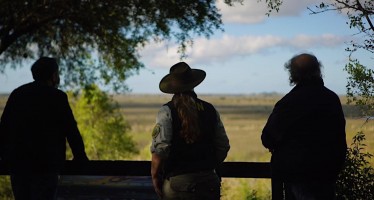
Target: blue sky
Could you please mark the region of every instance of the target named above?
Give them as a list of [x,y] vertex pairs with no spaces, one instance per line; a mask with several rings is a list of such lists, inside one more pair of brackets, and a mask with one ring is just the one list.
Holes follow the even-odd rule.
[[[333,12],[324,13],[316,15],[310,15],[307,6],[311,7],[318,4],[318,0],[287,0],[281,8],[280,12],[267,17],[265,3],[251,0],[244,1],[244,5],[237,4],[233,7],[228,7],[220,0],[217,7],[221,8],[225,32],[217,31],[210,39],[196,37],[193,46],[187,50],[188,57],[184,60],[193,68],[204,69],[207,73],[207,78],[195,89],[198,93],[213,94],[248,94],[268,92],[286,93],[292,88],[288,81],[288,75],[284,68],[284,64],[294,55],[305,52],[314,54],[322,62],[325,85],[332,90],[339,94],[345,94],[345,88],[347,81],[347,74],[343,69],[347,61],[348,54],[345,50],[348,41],[361,39],[355,35],[356,31],[349,29],[344,15]],[[145,93],[156,94],[161,93],[158,88],[159,82],[163,76],[167,74],[170,66],[180,61],[177,52],[177,48],[173,42],[167,43],[151,43],[141,50],[141,61],[145,64],[145,68],[140,70],[138,74],[133,75],[125,83],[131,89],[131,93]],[[28,65],[19,70],[7,70],[5,75],[0,75],[0,92],[9,92],[18,86],[32,80]],[[361,52],[354,55],[364,64],[373,66],[371,55]]]

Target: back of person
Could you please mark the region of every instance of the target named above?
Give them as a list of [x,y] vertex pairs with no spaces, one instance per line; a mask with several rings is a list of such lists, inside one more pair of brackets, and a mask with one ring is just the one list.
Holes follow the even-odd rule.
[[66,118],[66,106],[64,102],[66,95],[57,89],[42,84],[37,82],[33,82],[22,86],[13,91],[7,103],[10,109],[10,114],[8,127],[9,133],[9,144],[6,159],[10,159],[12,166],[12,170],[21,171],[25,173],[29,171],[34,171],[45,172],[51,170],[55,171],[59,170],[65,159],[65,139],[64,130],[67,128],[61,126]]
[[301,200],[305,199],[316,200],[331,200],[335,199],[335,188],[337,177],[344,164],[347,147],[345,136],[345,120],[344,115],[340,101],[337,95],[325,87],[322,77],[320,61],[313,54],[299,54],[290,59],[285,66],[289,73],[290,84],[296,86],[276,104],[261,134],[262,143],[272,154],[271,158],[272,178],[284,182],[285,194],[287,200]]
[[274,173],[280,175],[284,178],[290,180],[304,179],[305,180],[315,179],[320,180],[329,179],[334,180],[345,159],[345,137],[344,132],[345,122],[339,99],[337,95],[325,87],[320,83],[306,83],[298,85],[294,89],[278,102],[274,109],[278,107],[282,107],[287,109],[287,113],[282,116],[284,125],[283,132],[283,141],[279,150],[274,151],[272,159]]
[[181,62],[172,66],[169,73],[160,81],[160,90],[165,93],[174,94],[171,101],[161,107],[156,118],[156,124],[152,134],[152,143],[151,147],[152,159],[151,171],[152,179],[155,191],[160,198],[165,200],[172,199],[197,199],[218,200],[220,197],[220,179],[215,170],[225,159],[230,148],[229,141],[225,130],[218,113],[210,103],[200,100],[192,89],[198,85],[204,80],[206,73],[202,70],[190,68],[187,63]]
[[200,129],[202,130],[202,134],[201,139],[192,143],[188,143],[179,135],[181,128],[181,120],[178,115],[176,108],[174,106],[172,101],[167,104],[171,111],[173,122],[173,139],[171,145],[169,158],[165,165],[164,169],[166,174],[171,174],[176,175],[186,173],[197,172],[195,171],[213,170],[217,167],[217,163],[214,156],[214,143],[213,143],[215,127],[217,123],[217,119],[216,112],[213,106],[208,103],[196,98],[196,103],[198,110],[200,122]]
[[321,64],[314,55],[308,54],[300,54],[292,58],[285,66],[290,74],[289,78],[291,85],[296,85],[290,92],[277,102],[262,132],[261,140],[263,144],[272,154],[271,160],[272,174],[272,178],[284,181],[286,199],[293,200],[301,200],[306,199],[317,200],[322,199],[326,200],[335,199],[335,182],[344,162],[347,148],[345,134],[345,120],[344,115],[340,101],[337,95],[325,87],[322,77],[321,68]]
[[10,176],[13,193],[16,200],[50,200],[55,199],[60,171],[64,164],[67,139],[74,157],[73,160],[84,161],[88,160],[84,148],[84,144],[72,112],[68,102],[67,95],[63,92],[57,89],[59,82],[59,68],[55,58],[41,57],[31,67],[32,74],[35,81],[21,86],[13,91],[10,95],[3,112],[0,123],[0,156],[10,164]]

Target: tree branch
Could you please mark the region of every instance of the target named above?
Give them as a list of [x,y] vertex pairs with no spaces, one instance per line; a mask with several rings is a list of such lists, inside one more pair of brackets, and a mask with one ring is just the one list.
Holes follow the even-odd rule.
[[373,23],[372,23],[367,10],[363,8],[360,2],[358,1],[360,0],[356,0],[358,7],[359,10],[361,10],[367,21],[372,31],[374,31],[374,27]]
[[330,11],[339,11],[342,10],[337,8],[331,9],[333,8],[329,9],[326,8],[320,11],[316,11],[312,9],[309,7],[306,8],[312,13],[309,13],[313,15],[314,14],[318,14]]
[[52,20],[57,19],[57,17],[52,17],[54,18],[46,18],[38,22],[34,23],[32,23],[24,27],[20,26],[20,28],[14,30],[14,32],[10,34],[6,35],[1,38],[0,49],[0,55],[14,42],[20,37],[25,34],[30,33],[38,29],[43,25],[48,22]]
[[[29,20],[31,19],[35,19],[35,15],[36,16],[40,15],[37,13],[44,13],[46,12],[45,8],[48,7],[54,6],[57,7],[57,4],[68,9],[71,5],[71,1],[65,1],[61,0],[59,1],[55,1],[53,5],[49,2],[44,2],[44,4],[39,5],[36,7],[28,14],[21,19],[19,23],[15,23],[13,28],[9,27],[7,31],[6,29],[3,34],[5,34],[1,37],[0,44],[0,55],[5,52],[7,48],[17,40],[21,36],[39,29],[44,25],[49,22],[62,17],[64,14],[64,9],[59,13],[55,13],[51,15],[42,14],[39,16],[49,16],[38,20]],[[15,30],[9,34],[11,29]]]

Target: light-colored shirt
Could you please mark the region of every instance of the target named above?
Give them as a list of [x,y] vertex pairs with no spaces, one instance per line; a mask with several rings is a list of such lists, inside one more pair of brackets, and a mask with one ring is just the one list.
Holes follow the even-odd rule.
[[[151,152],[156,154],[166,159],[169,156],[172,137],[173,135],[172,121],[172,117],[170,108],[166,104],[160,108],[160,109],[157,115],[156,120],[156,124],[152,134],[152,143],[150,148]],[[223,124],[221,120],[218,111],[217,114],[217,124],[215,130],[213,141],[215,147],[216,157],[219,162],[223,162],[226,157],[228,152],[230,148],[229,141]]]

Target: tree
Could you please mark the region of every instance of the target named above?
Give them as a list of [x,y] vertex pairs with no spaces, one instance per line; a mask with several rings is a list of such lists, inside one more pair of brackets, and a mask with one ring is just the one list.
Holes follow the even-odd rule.
[[[40,0],[36,1],[22,0],[1,0],[0,6],[0,73],[8,66],[15,68],[21,65],[23,61],[41,56],[53,56],[59,60],[62,67],[61,72],[64,76],[64,82],[67,87],[76,88],[95,83],[110,85],[116,90],[127,88],[122,82],[129,76],[138,71],[143,65],[139,60],[138,50],[151,41],[175,40],[180,46],[180,51],[182,56],[187,44],[192,44],[194,34],[210,37],[215,29],[221,29],[222,22],[215,0],[197,1],[172,0],[168,1],[146,0],[108,0],[104,1],[96,0]],[[236,0],[224,0],[229,5]]]
[[78,127],[84,140],[86,151],[89,158],[93,160],[119,160],[128,159],[130,155],[138,152],[132,139],[128,134],[130,127],[125,120],[120,110],[119,106],[107,93],[102,91],[96,86],[96,85],[92,85],[89,87],[84,89],[81,94],[75,95],[72,93],[69,94],[71,106],[78,125]]
[[374,70],[366,67],[360,64],[358,60],[350,60],[350,63],[346,64],[345,70],[351,75],[348,78],[347,91],[348,103],[355,103],[361,110],[364,116],[366,116],[368,121],[374,114]]

